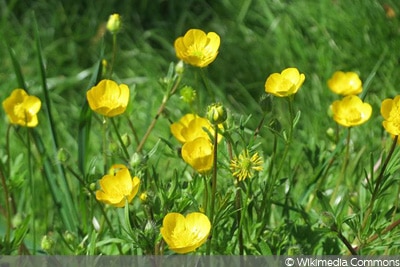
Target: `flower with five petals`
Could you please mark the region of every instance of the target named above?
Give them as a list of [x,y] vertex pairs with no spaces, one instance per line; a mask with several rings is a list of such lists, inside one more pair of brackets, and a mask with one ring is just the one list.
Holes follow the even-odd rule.
[[105,203],[112,205],[116,207],[124,207],[126,203],[130,203],[137,193],[139,188],[140,182],[139,178],[137,177],[132,178],[129,171],[126,166],[119,164],[111,166],[110,173],[102,177],[103,178],[99,181],[101,189],[96,191],[96,199]]
[[176,55],[178,58],[191,65],[202,68],[207,66],[214,61],[218,54],[218,50],[220,45],[220,38],[218,34],[214,32],[210,32],[206,34],[204,31],[197,29],[191,29],[182,37],[180,37],[175,40],[174,45],[176,51]]
[[87,98],[90,108],[97,113],[103,115],[107,117],[113,117],[124,113],[128,104],[130,92],[128,86],[124,84],[119,85],[115,82],[111,80],[104,79],[98,83],[98,84],[87,91]]
[[26,127],[35,127],[38,125],[38,121],[37,114],[41,107],[41,103],[40,99],[35,96],[28,95],[26,91],[22,89],[15,89],[8,98],[7,98],[1,103],[8,117],[9,121],[13,124],[15,124]]
[[333,74],[333,76],[328,80],[327,84],[331,91],[337,94],[346,96],[347,95],[356,95],[362,92],[362,82],[359,77],[357,73],[353,72],[346,72],[338,71]]
[[341,125],[345,127],[349,127],[356,126],[362,124],[367,121],[370,117],[372,113],[372,109],[371,105],[362,101],[358,96],[353,95],[349,95],[340,100],[334,101],[331,107],[333,113],[333,117],[336,122]]
[[190,252],[194,251],[199,247],[206,242],[209,235],[211,229],[211,225],[210,221],[207,216],[202,213],[197,212],[193,212],[186,215],[186,217],[179,213],[169,213],[164,217],[163,221],[163,225],[160,230],[162,236],[165,241],[168,245],[170,249],[176,252],[181,254]]
[[295,94],[299,89],[302,85],[305,79],[305,75],[300,73],[297,68],[288,68],[279,73],[274,73],[270,75],[267,79],[265,83],[265,90],[266,92],[279,97],[286,97]]

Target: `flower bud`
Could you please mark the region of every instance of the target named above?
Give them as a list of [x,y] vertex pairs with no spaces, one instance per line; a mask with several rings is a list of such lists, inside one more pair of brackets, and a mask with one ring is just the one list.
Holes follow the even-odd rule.
[[125,147],[129,147],[131,143],[131,140],[128,134],[126,133],[121,136],[122,143],[123,143]]
[[224,122],[227,118],[227,112],[225,107],[220,103],[215,103],[209,106],[208,105],[207,114],[207,119],[213,124],[220,124]]
[[41,241],[41,247],[44,251],[48,252],[49,251],[53,248],[54,244],[54,240],[49,237],[48,235],[44,235]]
[[109,19],[108,19],[106,27],[109,32],[113,34],[115,34],[120,31],[121,27],[121,19],[119,14],[114,14],[110,15]]
[[180,75],[183,74],[184,70],[184,62],[181,60],[176,64],[175,69],[176,74]]
[[190,104],[194,102],[196,98],[197,95],[195,90],[192,87],[188,86],[184,86],[180,91],[180,98],[186,103]]
[[139,197],[141,202],[144,204],[147,203],[148,197],[148,196],[147,192],[142,192],[144,193],[141,193]]
[[57,159],[61,162],[64,163],[68,160],[69,156],[67,151],[63,148],[60,148],[58,151],[57,155]]

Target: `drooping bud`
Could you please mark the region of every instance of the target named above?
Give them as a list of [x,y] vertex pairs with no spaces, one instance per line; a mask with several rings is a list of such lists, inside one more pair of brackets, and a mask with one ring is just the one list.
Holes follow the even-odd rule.
[[220,124],[224,122],[227,118],[227,111],[225,107],[220,103],[215,103],[208,106],[207,111],[207,118],[210,122],[212,124]]

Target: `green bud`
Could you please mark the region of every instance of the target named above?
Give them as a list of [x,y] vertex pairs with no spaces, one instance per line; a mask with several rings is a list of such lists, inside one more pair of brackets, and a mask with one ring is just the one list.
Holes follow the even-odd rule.
[[67,231],[69,230],[65,231],[63,235],[65,240],[67,243],[72,244],[76,239],[75,235],[69,231]]
[[54,240],[47,235],[43,236],[43,237],[41,241],[41,247],[44,251],[48,252],[53,248],[54,244]]
[[58,161],[63,163],[67,161],[69,157],[69,155],[67,151],[63,148],[61,148],[58,150],[57,157]]
[[91,183],[89,186],[90,190],[94,191],[95,189],[96,191],[96,183]]
[[227,111],[225,107],[220,103],[215,103],[207,107],[207,118],[211,123],[212,124],[220,124],[224,122],[227,118]]
[[180,98],[186,103],[190,104],[194,102],[196,98],[197,95],[195,90],[192,87],[188,86],[184,86],[180,91]]
[[336,225],[335,220],[335,219],[334,215],[330,212],[324,211],[321,215],[321,221],[326,227],[331,228]]
[[126,133],[121,136],[122,142],[123,143],[125,147],[129,147],[131,143],[131,140],[128,134]]
[[130,165],[133,167],[135,167],[141,164],[142,160],[142,158],[140,154],[136,153],[134,153],[131,157],[130,161]]
[[121,19],[119,14],[113,14],[111,15],[110,15],[109,19],[108,19],[106,27],[109,32],[113,34],[115,34],[120,31],[122,23],[121,24]]
[[176,74],[180,75],[183,74],[184,70],[184,64],[182,60],[180,61],[176,64],[175,69]]

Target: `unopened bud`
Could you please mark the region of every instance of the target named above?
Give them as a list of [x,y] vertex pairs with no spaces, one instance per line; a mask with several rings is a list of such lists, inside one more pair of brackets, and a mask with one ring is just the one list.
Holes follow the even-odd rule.
[[224,122],[227,118],[227,112],[225,107],[220,103],[217,103],[210,105],[207,110],[207,118],[211,123],[212,124],[220,124]]
[[121,27],[121,19],[119,14],[114,14],[110,15],[109,19],[108,19],[106,27],[109,32],[113,34],[115,34],[120,31]]
[[184,70],[184,65],[183,61],[180,61],[176,64],[175,69],[176,74],[180,75],[183,74]]
[[47,235],[43,236],[43,237],[41,241],[41,247],[44,251],[48,252],[49,251],[53,248],[54,244],[54,240]]

